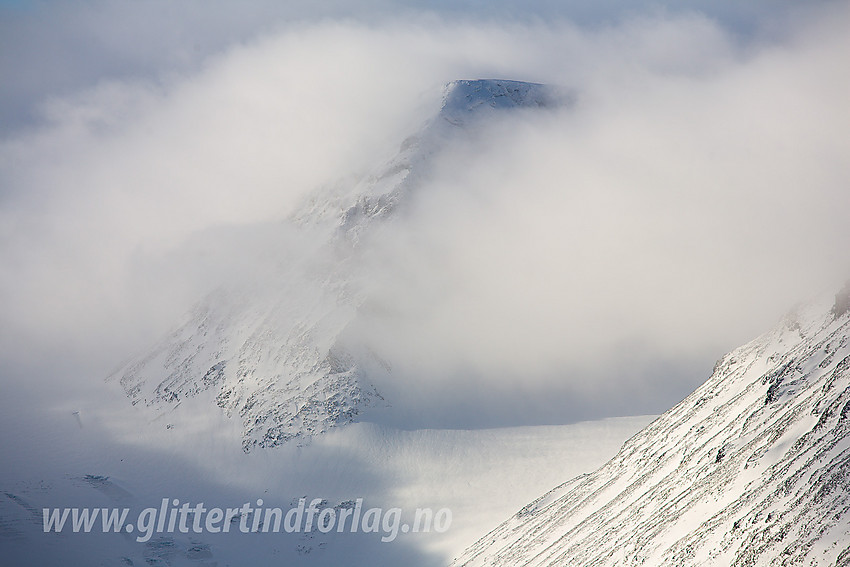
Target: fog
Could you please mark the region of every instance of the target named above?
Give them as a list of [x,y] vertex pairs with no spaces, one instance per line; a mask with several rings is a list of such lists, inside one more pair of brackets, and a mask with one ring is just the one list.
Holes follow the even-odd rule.
[[654,6],[623,10],[611,2],[595,9],[541,3],[521,10],[505,2],[488,15],[461,8],[373,3],[323,9],[257,3],[251,13],[185,4],[166,15],[166,5],[106,2],[76,10],[64,3],[2,8],[3,74],[20,79],[0,86],[5,124],[0,132],[0,359],[8,370],[0,379],[19,388],[92,387],[126,357],[144,349],[177,322],[189,306],[220,285],[265,281],[267,265],[315,254],[314,243],[285,222],[306,196],[324,185],[357,179],[393,156],[400,143],[439,110],[441,85],[458,78],[505,78],[561,85],[575,93],[575,103],[557,110],[502,116],[435,156],[428,180],[411,195],[402,214],[367,236],[359,274],[371,300],[357,327],[365,343],[394,363],[396,382],[381,386],[399,401],[394,419],[409,426],[478,426],[556,422],[663,411],[708,377],[715,358],[766,330],[796,302],[831,289],[849,275],[848,173],[848,2],[811,3],[806,9],[759,2],[738,10],[725,4],[686,12]]

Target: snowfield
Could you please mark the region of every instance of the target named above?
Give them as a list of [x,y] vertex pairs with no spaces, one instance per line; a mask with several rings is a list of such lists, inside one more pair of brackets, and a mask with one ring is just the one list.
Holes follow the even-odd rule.
[[[4,402],[2,440],[5,457],[0,473],[0,547],[4,565],[286,565],[445,565],[479,537],[540,492],[558,483],[561,478],[591,471],[615,453],[625,439],[651,421],[652,417],[619,418],[571,425],[478,430],[401,430],[365,423],[338,428],[302,448],[294,444],[246,454],[240,448],[241,429],[218,413],[168,423],[150,419],[142,408],[115,409],[95,393],[87,401],[71,400],[54,407],[22,410],[20,403],[11,408]],[[138,533],[100,533],[100,519],[92,533],[43,533],[42,509],[66,507],[130,508],[130,520],[147,507],[158,508],[163,498],[220,507],[238,507],[262,497],[267,507],[290,508],[301,497],[326,499],[332,506],[362,498],[366,507],[401,508],[407,514],[419,508],[451,509],[452,522],[446,533],[400,533],[392,542],[381,542],[382,533],[239,533],[235,524],[230,534],[161,533],[144,542],[134,541]],[[122,402],[120,392],[113,392],[112,405]]]

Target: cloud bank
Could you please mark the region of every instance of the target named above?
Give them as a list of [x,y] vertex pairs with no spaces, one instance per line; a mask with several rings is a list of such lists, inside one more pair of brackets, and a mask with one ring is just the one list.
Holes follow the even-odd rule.
[[[210,13],[211,25],[190,27],[187,11],[170,20],[147,11],[138,30],[157,29],[168,21],[205,39],[189,52],[180,31],[157,45],[137,31],[122,39],[123,3],[107,4],[106,20],[85,23],[114,34],[108,42],[128,49],[131,74],[109,73],[109,57],[100,53],[87,68],[84,49],[77,47],[67,81],[48,67],[31,84],[37,103],[24,103],[21,89],[3,92],[19,119],[4,130],[0,149],[0,306],[4,315],[0,355],[9,368],[37,370],[42,383],[71,382],[82,372],[99,380],[122,358],[144,347],[170,326],[192,302],[221,283],[257,276],[269,259],[306,250],[280,223],[310,191],[368,170],[393,154],[400,142],[438,109],[441,84],[457,78],[499,77],[563,85],[577,92],[576,105],[554,112],[506,117],[437,156],[435,170],[401,217],[374,236],[363,268],[373,310],[361,320],[363,338],[396,364],[398,383],[381,385],[395,397],[409,425],[472,426],[565,421],[607,415],[661,412],[706,378],[714,358],[765,329],[789,306],[847,277],[848,132],[847,2],[832,2],[794,11],[752,7],[729,18],[720,12],[614,11],[616,19],[564,11],[558,18],[518,17],[502,5],[501,17],[367,5],[350,17],[326,17],[308,10],[281,15],[265,4],[226,27],[223,12]],[[40,31],[64,25],[53,16],[24,13]],[[275,12],[275,26],[256,18]],[[362,21],[369,14],[381,13],[375,24]]]

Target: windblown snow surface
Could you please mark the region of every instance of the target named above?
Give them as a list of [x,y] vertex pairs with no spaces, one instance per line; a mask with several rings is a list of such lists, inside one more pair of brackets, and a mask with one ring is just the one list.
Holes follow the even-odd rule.
[[840,294],[792,311],[775,329],[721,358],[708,382],[625,444],[619,454],[596,472],[573,479],[537,499],[467,550],[453,566],[653,566],[850,565],[850,316],[850,284]]

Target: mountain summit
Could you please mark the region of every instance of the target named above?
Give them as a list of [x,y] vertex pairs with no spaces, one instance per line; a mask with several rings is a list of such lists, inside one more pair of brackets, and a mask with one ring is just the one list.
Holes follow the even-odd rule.
[[574,479],[534,501],[466,551],[454,566],[618,566],[651,565],[704,566],[803,565],[850,566],[850,311],[850,286],[835,298],[811,304],[786,317],[775,329],[721,358],[708,382],[625,444],[617,456],[597,471]]
[[491,80],[458,80],[447,84],[444,89],[443,103],[439,117],[452,125],[462,125],[472,118],[494,110],[503,110],[517,108],[553,107],[565,104],[569,99],[565,93],[549,85],[506,80]]
[[360,234],[374,218],[383,217],[399,205],[405,194],[423,184],[433,164],[433,157],[460,136],[471,133],[479,125],[494,117],[514,111],[530,111],[567,106],[572,103],[572,95],[564,89],[549,85],[497,79],[454,80],[443,87],[440,110],[413,134],[405,139],[396,155],[369,175],[353,183],[340,184],[316,190],[293,216],[297,223],[310,225],[323,224],[328,225],[345,240],[356,243]]
[[303,440],[361,418],[365,412],[383,407],[388,403],[372,384],[377,375],[386,377],[393,370],[379,355],[347,337],[366,296],[356,283],[356,253],[363,234],[394,212],[408,193],[422,184],[433,157],[447,141],[494,113],[556,106],[569,100],[557,89],[545,85],[503,80],[462,80],[445,85],[441,109],[413,135],[406,139],[395,157],[364,178],[316,190],[289,220],[310,234],[333,260],[325,263],[311,259],[287,263],[275,277],[273,297],[259,296],[246,289],[221,289],[203,300],[178,328],[145,353],[124,365],[110,379],[118,380],[133,404],[147,407],[157,418],[177,410],[186,399],[206,398],[230,417],[243,421],[243,450],[275,446],[296,439]]

